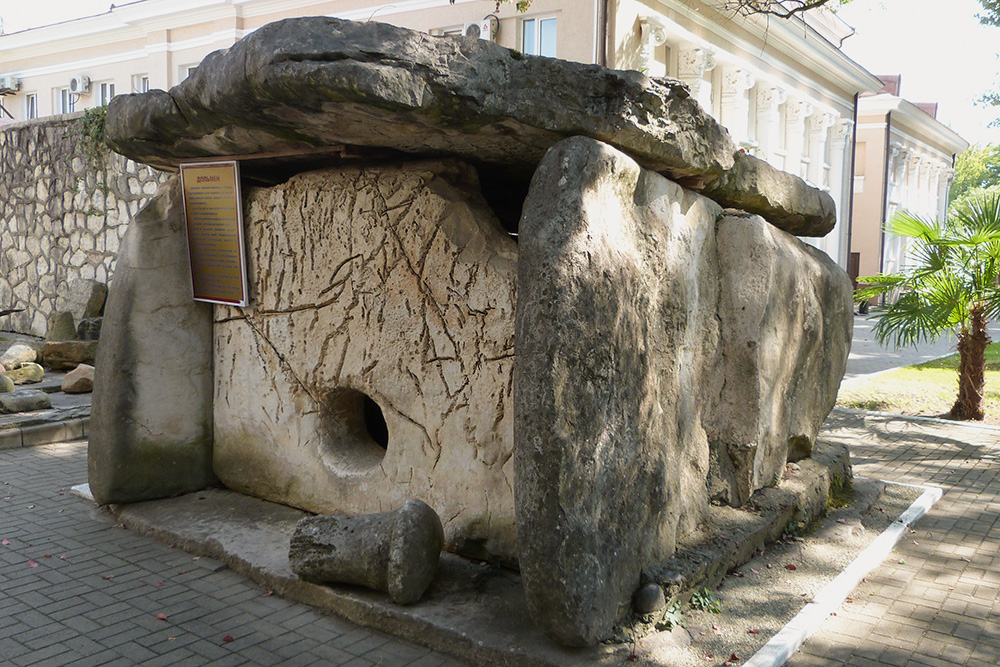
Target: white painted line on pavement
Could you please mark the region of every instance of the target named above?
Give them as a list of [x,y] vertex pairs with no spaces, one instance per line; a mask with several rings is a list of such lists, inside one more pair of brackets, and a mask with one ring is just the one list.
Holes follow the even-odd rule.
[[942,488],[930,486],[903,485],[923,489],[924,493],[866,548],[844,571],[828,584],[778,633],[743,665],[743,667],[779,667],[784,664],[844,601],[861,580],[884,561],[912,523],[925,514],[943,495]]

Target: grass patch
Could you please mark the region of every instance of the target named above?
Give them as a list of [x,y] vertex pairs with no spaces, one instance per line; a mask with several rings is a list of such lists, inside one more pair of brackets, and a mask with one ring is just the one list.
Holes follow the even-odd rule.
[[[890,371],[860,382],[841,387],[836,404],[841,407],[884,412],[896,414],[941,417],[946,415],[957,397],[958,385],[958,353],[939,359]],[[986,350],[985,396],[984,405],[986,415],[984,423],[1000,424],[1000,343],[993,343]]]

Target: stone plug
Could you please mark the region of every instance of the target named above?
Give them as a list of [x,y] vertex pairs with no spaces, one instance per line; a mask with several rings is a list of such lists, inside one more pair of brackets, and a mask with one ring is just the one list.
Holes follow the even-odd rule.
[[297,525],[290,544],[289,559],[292,571],[302,579],[315,583],[337,582],[355,584],[389,593],[396,603],[404,605],[415,603],[428,588],[437,571],[443,542],[443,528],[437,513],[420,499],[410,499],[398,511],[358,515],[330,514],[303,519]]

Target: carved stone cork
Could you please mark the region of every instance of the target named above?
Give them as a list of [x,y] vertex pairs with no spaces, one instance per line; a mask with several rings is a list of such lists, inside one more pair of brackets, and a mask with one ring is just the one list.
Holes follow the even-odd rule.
[[387,592],[397,604],[411,604],[419,600],[432,581],[438,567],[443,540],[443,532],[439,517],[425,502],[411,498],[398,511],[363,515],[323,515],[300,520],[290,542],[289,560],[292,571],[302,579],[316,583],[334,582],[355,584]]

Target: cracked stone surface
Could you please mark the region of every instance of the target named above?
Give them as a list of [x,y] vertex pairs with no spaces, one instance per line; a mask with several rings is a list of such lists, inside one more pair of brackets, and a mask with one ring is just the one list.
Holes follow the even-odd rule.
[[565,645],[588,646],[605,638],[628,607],[644,567],[674,553],[678,539],[704,520],[713,497],[739,507],[755,490],[774,483],[793,443],[800,449],[813,439],[832,406],[846,363],[852,328],[851,285],[845,273],[825,255],[752,215],[731,211],[644,168],[614,147],[577,136],[554,146],[543,160],[533,180],[520,225],[514,387],[515,496],[521,573],[533,619],[551,636]]
[[[215,471],[229,488],[319,513],[372,513],[400,506],[409,497],[421,498],[440,515],[449,548],[477,556],[515,557],[512,454],[513,412],[511,408],[517,247],[480,197],[475,171],[459,161],[426,161],[397,166],[334,169],[300,174],[281,186],[248,192],[246,222],[251,303],[247,309],[215,306]],[[377,404],[387,431],[380,446],[378,421],[365,397]]]

